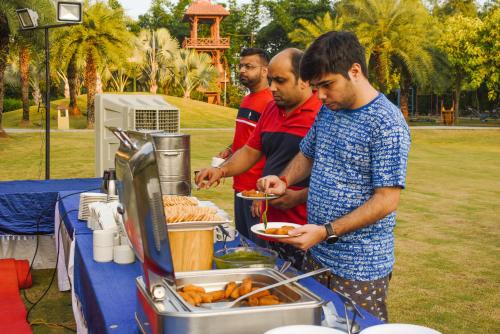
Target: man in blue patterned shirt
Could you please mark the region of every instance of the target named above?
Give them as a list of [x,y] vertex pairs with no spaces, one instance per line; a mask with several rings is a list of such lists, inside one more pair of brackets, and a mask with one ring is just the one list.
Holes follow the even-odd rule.
[[268,193],[282,194],[288,185],[292,185],[309,176],[310,182],[307,206],[308,212],[308,224],[289,233],[293,238],[279,240],[310,252],[304,269],[309,270],[319,267],[330,267],[332,272],[317,279],[330,288],[346,294],[358,304],[382,319],[387,320],[386,296],[394,262],[394,235],[395,218],[401,190],[405,187],[405,179],[410,140],[409,129],[399,109],[369,83],[364,49],[354,34],[347,32],[329,32],[316,39],[303,56],[301,64],[301,77],[318,90],[318,96],[324,104],[307,136],[301,142],[300,151],[283,172],[281,176],[268,176],[258,181],[258,188]]

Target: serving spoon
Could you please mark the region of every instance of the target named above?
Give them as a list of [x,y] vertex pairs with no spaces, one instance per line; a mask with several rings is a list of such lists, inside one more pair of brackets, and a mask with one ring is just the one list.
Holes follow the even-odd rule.
[[205,303],[200,304],[200,306],[210,309],[223,309],[232,308],[245,299],[251,296],[261,292],[267,290],[280,286],[293,282],[297,281],[301,279],[319,274],[331,270],[328,268],[321,268],[314,271],[297,276],[269,285],[250,292],[241,296],[233,301],[227,302]]

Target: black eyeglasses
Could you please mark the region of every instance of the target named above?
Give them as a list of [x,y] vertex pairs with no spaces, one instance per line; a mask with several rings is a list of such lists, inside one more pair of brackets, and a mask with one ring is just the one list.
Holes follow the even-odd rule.
[[258,67],[265,67],[262,65],[244,64],[240,64],[242,63],[238,64],[238,67],[241,71],[241,69],[250,70],[254,69]]

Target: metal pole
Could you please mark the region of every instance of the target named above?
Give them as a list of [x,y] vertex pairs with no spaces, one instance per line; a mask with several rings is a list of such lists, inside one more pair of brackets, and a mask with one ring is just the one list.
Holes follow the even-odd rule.
[[47,26],[45,29],[45,42],[46,74],[46,99],[45,103],[46,103],[45,137],[46,144],[45,151],[45,178],[46,180],[50,179],[50,63],[49,40],[49,29]]

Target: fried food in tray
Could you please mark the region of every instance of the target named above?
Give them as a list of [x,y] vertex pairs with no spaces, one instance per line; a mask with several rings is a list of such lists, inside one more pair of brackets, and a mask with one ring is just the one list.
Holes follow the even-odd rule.
[[165,207],[170,206],[175,206],[179,205],[188,206],[197,206],[198,204],[197,200],[195,198],[187,196],[168,195],[164,195],[163,198],[163,203]]
[[[227,300],[234,300],[243,295],[251,291],[256,290],[260,288],[253,286],[253,282],[251,278],[245,278],[239,286],[236,282],[232,281],[227,284],[225,290],[221,290],[205,292],[205,288],[190,284],[185,286],[180,290],[176,291],[185,301],[193,306],[198,306],[202,303],[212,303]],[[277,295],[272,294],[269,290],[266,290],[246,298],[246,306],[261,306],[274,305],[283,303]]]
[[164,207],[165,215],[167,223],[190,222],[201,222],[220,221],[224,219],[217,215],[217,209],[213,207],[205,207],[186,205],[176,205],[174,206],[168,206]]
[[265,229],[265,233],[267,234],[280,235],[288,235],[288,232],[295,229],[295,227],[291,226],[283,226],[279,228],[269,228]]

